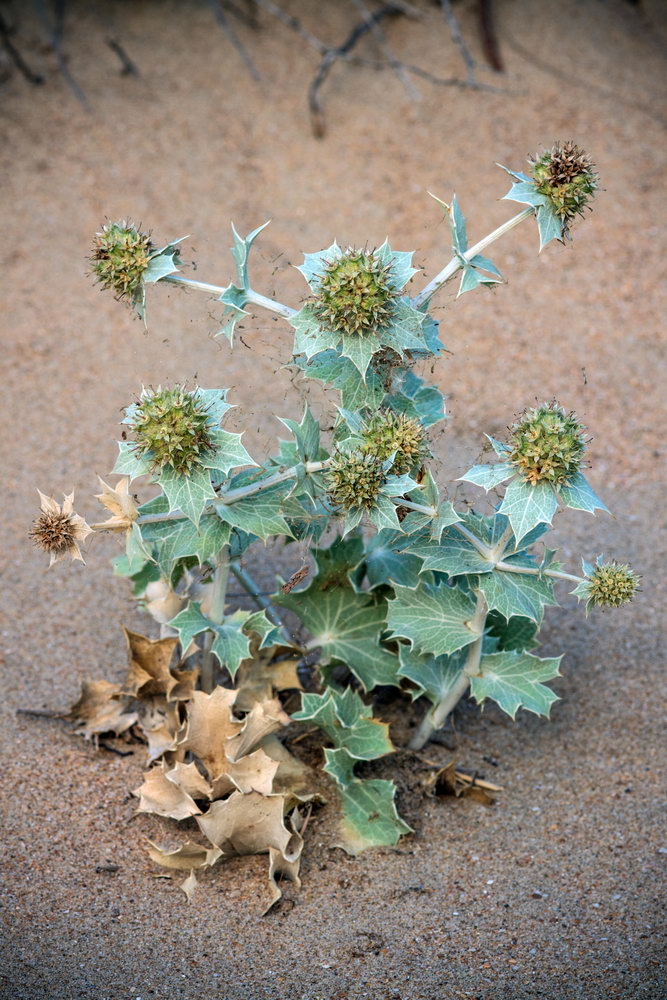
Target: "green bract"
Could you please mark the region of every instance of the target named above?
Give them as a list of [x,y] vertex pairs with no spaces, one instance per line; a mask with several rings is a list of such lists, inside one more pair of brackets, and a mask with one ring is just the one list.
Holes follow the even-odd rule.
[[[141,310],[148,283],[164,280],[217,296],[223,310],[221,331],[232,341],[235,324],[261,307],[288,322],[295,332],[291,366],[325,386],[323,413],[305,409],[281,420],[288,433],[262,465],[254,463],[240,439],[220,426],[228,407],[225,390],[176,387],[145,390],[125,414],[130,439],[121,441],[115,471],[122,479],[99,496],[113,516],[95,528],[126,538],[114,571],[130,579],[133,593],[177,639],[181,659],[197,665],[202,675],[170,673],[159,711],[168,715],[171,691],[179,688],[185,707],[172,711],[174,732],[150,737],[152,761],[187,745],[199,785],[205,770],[219,793],[199,823],[204,834],[251,796],[267,795],[273,809],[285,789],[272,784],[279,762],[288,759],[287,774],[299,772],[275,734],[288,720],[276,695],[308,685],[292,718],[322,731],[325,770],[342,799],[342,844],[353,853],[371,845],[392,844],[410,830],[398,815],[392,781],[373,774],[372,761],[393,751],[388,716],[412,723],[411,748],[421,748],[467,693],[481,705],[492,701],[513,719],[520,708],[547,717],[556,698],[548,683],[559,674],[560,658],[538,656],[538,628],[559,597],[559,582],[570,581],[587,607],[617,607],[633,598],[640,579],[628,566],[612,562],[584,565],[584,578],[565,571],[544,540],[559,506],[592,513],[606,510],[582,472],[586,443],[578,418],[554,401],[526,410],[512,426],[506,443],[489,438],[495,460],[471,467],[460,479],[493,494],[491,504],[475,498],[451,500],[436,479],[426,432],[445,417],[443,394],[425,379],[443,348],[429,306],[436,293],[460,272],[459,293],[500,285],[501,274],[491,260],[469,248],[465,217],[455,196],[446,204],[453,256],[422,289],[406,289],[416,273],[410,253],[393,251],[387,241],[375,250],[342,249],[336,244],[306,257],[301,268],[311,294],[298,311],[252,289],[248,257],[264,226],[243,237],[233,230],[234,281],[216,286],[177,274],[175,245],[154,253],[148,237],[125,223],[107,225],[99,236],[94,266],[97,278]],[[524,219],[536,217],[542,246],[565,235],[598,186],[591,162],[573,143],[559,143],[533,162],[532,175],[517,174],[509,198],[528,206],[479,242],[485,247]],[[55,562],[77,550],[90,528],[71,510],[44,496],[33,537]],[[268,540],[304,543],[283,547],[281,567],[287,578],[272,596],[252,581],[244,559],[255,551],[265,566]],[[142,476],[157,487],[143,503],[132,493]],[[254,607],[233,601],[238,586]],[[413,703],[426,711],[417,725]]]

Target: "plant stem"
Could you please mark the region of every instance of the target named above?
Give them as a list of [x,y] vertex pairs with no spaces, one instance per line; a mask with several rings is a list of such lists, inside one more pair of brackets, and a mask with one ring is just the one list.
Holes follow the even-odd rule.
[[452,526],[462,534],[477,550],[483,557],[489,561],[493,561],[493,551],[486,545],[472,532],[468,529],[460,522],[455,522]]
[[[266,478],[239,488],[223,492],[217,500],[206,506],[204,513],[214,512],[217,504],[229,505],[256,494],[277,484],[294,477],[298,474],[299,466],[295,466],[285,470],[281,470]],[[184,520],[187,516],[177,509],[166,513],[140,515],[135,522],[139,525],[177,520]],[[312,474],[326,469],[330,461],[308,462],[304,463],[305,474]]]
[[[226,544],[220,551],[216,560],[216,567],[211,586],[208,619],[217,624],[221,624],[224,619],[225,600],[230,567],[230,547]],[[215,685],[215,670],[214,655],[211,649],[215,635],[212,631],[208,631],[205,636],[201,669],[201,688],[207,693],[211,693]]]
[[[464,253],[462,256],[467,262],[500,237],[515,227],[525,219],[535,214],[534,207],[528,207],[510,219],[485,237]],[[412,301],[414,307],[419,308],[431,298],[435,292],[447,282],[463,265],[460,258],[454,256],[442,271],[438,273]]]
[[470,677],[478,673],[487,611],[487,605],[483,594],[477,591],[477,600],[475,610],[468,626],[476,635],[474,642],[469,646],[465,663],[461,675],[451,689],[427,713],[409,744],[410,749],[419,750],[427,743],[435,732],[443,727],[449,715],[468,689],[470,682]]
[[[290,307],[267,297],[249,288],[244,291],[246,302],[262,307],[289,320],[297,311]],[[159,280],[183,285],[215,295],[219,298],[227,289],[224,287],[192,279],[179,274],[171,274]]]
[[270,621],[281,629],[282,638],[286,645],[292,645],[292,641],[277,610],[270,600],[270,599],[260,592],[258,586],[252,578],[240,565],[237,561],[233,561],[230,566],[231,571],[253,600],[260,609],[264,610]]
[[584,582],[584,578],[558,570],[542,569],[538,567],[517,566],[510,563],[500,561],[495,564],[495,569],[518,574],[537,576],[544,576],[559,580],[563,580],[578,583]]
[[401,497],[392,497],[391,499],[397,506],[402,507],[425,514],[434,519],[437,515],[437,509],[435,508],[411,502]]

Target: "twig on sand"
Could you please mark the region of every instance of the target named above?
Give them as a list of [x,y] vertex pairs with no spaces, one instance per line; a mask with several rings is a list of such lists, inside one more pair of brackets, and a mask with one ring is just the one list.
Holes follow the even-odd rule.
[[475,63],[462,35],[458,21],[452,7],[450,0],[440,0],[443,15],[448,25],[452,39],[455,44],[459,49],[465,65],[467,82],[472,84],[476,83],[475,72]]
[[215,18],[230,42],[239,54],[253,79],[259,81],[261,77],[247,50],[230,24],[220,1],[221,0],[208,0]]
[[27,81],[35,85],[44,83],[44,77],[34,72],[25,61],[19,51],[14,45],[11,39],[11,31],[3,15],[0,11],[0,40],[5,51],[11,60]]

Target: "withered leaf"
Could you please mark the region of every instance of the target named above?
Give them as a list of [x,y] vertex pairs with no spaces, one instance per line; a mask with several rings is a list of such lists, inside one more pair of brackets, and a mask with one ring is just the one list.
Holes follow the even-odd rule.
[[303,848],[303,840],[297,832],[295,836],[300,843],[297,856],[288,861],[276,848],[269,848],[270,861],[269,872],[269,881],[271,892],[271,900],[262,915],[266,914],[282,897],[282,890],[279,884],[279,879],[283,878],[294,883],[298,889],[302,884],[299,876],[301,857],[301,852]]
[[206,813],[195,818],[199,827],[212,844],[220,849],[225,856],[267,853],[273,846],[285,860],[296,860],[300,852],[301,837],[286,826],[285,815],[294,804],[292,796],[280,795],[265,796],[255,792],[244,794],[237,791],[223,801],[215,801]]
[[[285,655],[294,651],[288,646],[275,646],[259,649],[259,638],[253,635],[250,646],[251,656],[241,662],[235,680],[239,691],[235,704],[237,711],[245,712],[250,711],[255,703],[271,699],[275,692],[294,689],[301,690],[302,686],[297,673],[299,658]],[[275,658],[283,656],[281,660]]]
[[80,697],[72,706],[65,717],[76,724],[75,731],[87,739],[105,733],[113,733],[118,736],[132,727],[137,721],[137,713],[131,710],[131,701],[123,692],[120,686],[104,680],[93,680],[85,679],[82,683]]
[[229,739],[227,746],[227,755],[230,760],[235,761],[251,752],[269,735],[290,724],[290,718],[284,711],[278,699],[271,699],[255,704],[244,720],[241,728],[238,734]]
[[181,787],[169,778],[163,767],[158,766],[145,773],[143,784],[133,791],[134,795],[140,798],[138,812],[146,812],[172,818],[176,820],[182,820],[201,812],[192,797]]
[[501,791],[502,787],[470,775],[457,771],[455,762],[453,761],[427,777],[425,784],[428,791],[433,795],[452,795],[458,797],[469,797],[485,805],[491,805],[495,801],[493,793]]
[[180,884],[179,888],[185,893],[188,902],[191,902],[196,888],[198,884],[194,871],[191,871],[188,877]]
[[262,750],[273,760],[279,763],[273,782],[273,792],[278,793],[292,793],[298,798],[304,801],[311,799],[314,780],[314,774],[311,768],[293,755],[275,735],[271,734],[262,743]]
[[244,793],[254,791],[264,795],[270,795],[273,790],[273,780],[279,766],[278,762],[272,759],[260,748],[253,753],[245,756],[234,762],[228,762],[227,771],[218,777],[213,784],[212,798],[217,799],[237,789]]
[[214,865],[222,857],[222,851],[216,847],[207,848],[192,841],[188,841],[176,849],[168,850],[162,848],[148,839],[146,850],[153,861],[167,868],[186,871]]
[[191,669],[185,669],[173,668],[172,672],[176,682],[170,693],[170,700],[175,701],[187,701],[192,698],[200,672],[200,668],[196,667]]
[[126,693],[141,697],[153,695],[164,695],[169,698],[173,689],[179,682],[172,674],[169,668],[178,644],[178,638],[168,638],[153,640],[124,628],[128,651],[128,675],[126,683]]
[[140,703],[138,711],[138,726],[148,744],[148,763],[152,762],[168,752],[176,750],[181,727],[181,723],[178,702],[174,701],[168,702],[164,696],[157,696]]
[[187,721],[184,735],[179,744],[183,751],[191,751],[203,764],[211,781],[214,781],[229,770],[229,763],[226,751],[231,738],[241,734],[244,725],[232,716],[232,708],[236,695],[235,690],[217,686],[210,695],[197,690],[187,705]]
[[172,769],[167,771],[166,776],[172,782],[193,798],[200,799],[208,799],[212,797],[212,790],[210,785],[199,771],[195,763],[193,762],[186,764],[178,761]]

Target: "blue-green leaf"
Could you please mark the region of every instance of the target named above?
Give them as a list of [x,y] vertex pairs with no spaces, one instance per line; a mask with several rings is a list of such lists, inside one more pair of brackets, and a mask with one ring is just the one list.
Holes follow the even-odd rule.
[[418,687],[410,691],[413,701],[424,693],[434,705],[444,698],[454,687],[460,678],[465,660],[465,651],[460,651],[450,656],[443,655],[436,657],[432,655],[419,653],[402,643],[399,650],[400,664],[398,674],[411,680]]
[[[490,573],[479,576],[477,585],[484,595],[489,609],[498,611],[507,619],[517,615],[526,617],[539,624],[543,620],[544,606],[556,604],[553,593],[553,585],[547,577],[509,572],[497,569]],[[519,566],[530,565],[530,560],[523,559],[515,560]],[[511,557],[508,562],[513,562]]]
[[593,513],[597,509],[609,513],[608,508],[596,495],[585,477],[578,471],[571,479],[570,484],[559,488],[559,496],[562,503],[568,507]]
[[558,500],[552,487],[548,484],[540,483],[534,486],[517,477],[508,484],[503,500],[498,510],[508,517],[518,545],[524,536],[540,523],[550,524],[558,506]]
[[320,278],[326,270],[328,266],[341,257],[343,252],[335,241],[331,246],[323,250],[313,253],[308,253],[304,254],[304,264],[296,268],[304,275],[313,292],[317,292],[320,284]]
[[522,707],[538,715],[549,716],[551,704],[558,699],[554,692],[542,683],[559,675],[560,657],[542,659],[526,652],[511,651],[494,653],[481,658],[478,676],[471,676],[471,694],[480,705],[488,698],[494,700],[504,712],[514,718],[518,709]]
[[360,780],[356,779],[340,791],[342,803],[343,815],[341,826],[342,841],[341,846],[349,853],[356,856],[363,850],[378,846],[394,846],[402,836],[410,832],[411,828],[399,817],[394,800],[396,788],[393,782],[381,779]]
[[144,475],[149,474],[152,470],[150,455],[142,454],[133,442],[118,442],[119,454],[113,469],[113,474],[126,475],[132,480]]
[[194,467],[190,475],[185,475],[178,473],[169,466],[165,466],[156,477],[157,481],[162,488],[169,503],[170,511],[179,509],[197,526],[208,501],[217,497],[212,485],[210,472],[207,468],[199,467]]
[[229,432],[222,429],[216,429],[209,434],[212,445],[212,451],[205,454],[202,458],[201,463],[204,468],[218,470],[226,476],[232,469],[250,465],[257,466],[241,442],[241,435]]
[[233,527],[263,539],[276,535],[291,535],[290,529],[284,515],[283,504],[293,485],[289,483],[279,483],[262,491],[228,504],[221,501],[216,504],[217,514],[222,520]]
[[476,603],[459,589],[446,584],[434,585],[423,583],[416,590],[396,586],[396,599],[388,603],[387,623],[393,637],[401,637],[409,639],[413,647],[422,652],[436,655],[451,654],[476,640],[480,633],[470,627]]
[[[294,328],[295,332],[293,351],[295,355],[303,354],[308,359],[319,353],[335,347],[341,342],[341,335],[328,329],[322,325],[315,315],[311,305],[306,304],[294,315],[289,320],[290,325]],[[365,338],[356,338],[360,341]]]
[[422,566],[421,560],[416,556],[396,550],[406,539],[401,532],[382,530],[369,540],[365,558],[365,567],[370,589],[385,585],[397,585],[415,589],[419,583],[419,573]]

